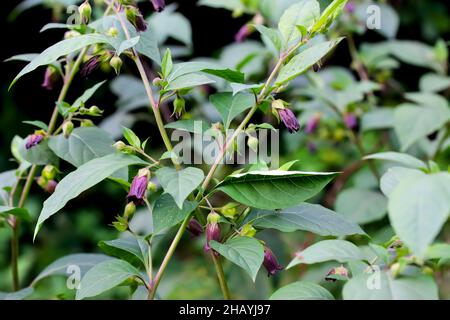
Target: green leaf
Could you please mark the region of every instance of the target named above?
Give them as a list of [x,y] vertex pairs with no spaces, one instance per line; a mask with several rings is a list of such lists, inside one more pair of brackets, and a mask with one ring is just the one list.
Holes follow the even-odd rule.
[[18,291],[9,293],[1,292],[0,293],[0,300],[23,300],[29,296],[33,293],[34,289],[30,287],[28,287]]
[[402,277],[394,279],[389,272],[383,271],[379,271],[371,274],[367,274],[363,273],[355,276],[344,285],[343,292],[343,299],[346,300],[438,300],[438,289],[432,277],[423,275],[419,275],[414,277]]
[[334,40],[323,42],[306,49],[295,56],[289,61],[289,63],[282,67],[276,81],[276,85],[281,85],[295,78],[301,74],[307,71],[316,63],[326,56],[343,38],[339,38]]
[[123,134],[125,139],[127,140],[130,145],[136,148],[140,149],[141,147],[141,142],[137,135],[130,129],[125,127],[123,127]]
[[133,165],[146,165],[146,162],[134,156],[114,153],[100,158],[94,159],[84,164],[74,171],[70,173],[58,183],[54,193],[45,201],[36,226],[35,228],[34,239],[45,221],[60,210],[71,200],[75,198],[83,192],[105,179],[120,169]]
[[211,103],[215,106],[222,118],[224,125],[225,129],[228,129],[233,119],[246,110],[252,107],[256,103],[254,94],[240,93],[234,95],[230,92],[226,92],[224,93],[218,93],[210,96]]
[[264,247],[257,239],[248,237],[235,237],[222,244],[215,241],[210,241],[210,245],[214,250],[218,252],[227,259],[244,269],[249,274],[254,282],[264,259]]
[[57,275],[62,276],[68,276],[68,271],[70,266],[75,266],[80,268],[81,277],[89,270],[94,266],[102,262],[114,259],[102,254],[88,254],[74,254],[68,255],[56,260],[39,273],[39,275],[32,281],[31,286],[35,285],[41,280],[48,277]]
[[145,32],[140,33],[140,39],[135,48],[141,54],[149,58],[155,62],[159,65],[161,64],[161,59],[160,52],[158,46],[157,37],[154,30],[152,28],[148,28]]
[[359,224],[365,224],[382,219],[387,214],[387,198],[380,193],[369,189],[353,188],[349,188],[339,193],[335,203],[335,210],[339,213],[348,218],[349,220]]
[[188,119],[184,120],[180,120],[173,122],[168,123],[164,126],[165,128],[181,130],[197,134],[203,134],[210,129],[210,125],[209,124],[201,120]]
[[16,61],[20,61],[29,62],[31,61],[38,56],[40,55],[36,53],[31,53],[27,54],[23,54],[15,55],[3,61],[5,62]]
[[140,40],[140,36],[138,36],[122,41],[119,46],[119,47],[116,52],[116,55],[119,56],[125,51],[131,48],[136,46],[139,42]]
[[74,103],[72,104],[72,108],[76,109],[77,110],[87,102],[95,93],[106,81],[106,80],[96,84],[90,88],[85,91],[80,97],[76,99]]
[[265,84],[259,83],[261,84],[248,84],[234,83],[230,83],[230,85],[233,91],[233,95],[235,95],[240,92],[243,91],[250,91],[254,93],[259,92],[264,85]]
[[287,267],[287,269],[299,264],[313,264],[331,260],[343,263],[350,261],[361,260],[365,259],[363,252],[351,242],[343,240],[324,240],[319,242],[318,242],[295,254],[295,258],[291,261]]
[[164,88],[164,91],[173,91],[190,88],[206,84],[214,83],[215,81],[204,75],[197,73],[191,73],[189,74],[183,75],[178,77],[174,80],[170,82],[168,86]]
[[63,40],[48,48],[36,57],[28,64],[24,67],[11,83],[9,89],[24,75],[28,73],[33,71],[40,66],[48,65],[54,62],[61,57],[81,49],[87,46],[100,43],[107,43],[110,41],[106,36],[98,34],[88,34],[77,37]]
[[58,160],[54,153],[49,147],[49,139],[44,139],[38,144],[34,146],[29,149],[26,149],[25,146],[27,139],[24,139],[18,149],[19,155],[28,162],[37,165],[56,164]]
[[39,128],[45,131],[48,131],[48,125],[41,121],[22,121],[23,123],[31,125]]
[[173,66],[173,63],[170,49],[168,47],[163,57],[162,64],[161,69],[162,67],[162,74],[164,77],[165,78],[169,75],[172,70]]
[[14,207],[4,206],[0,206],[0,215],[6,217],[8,217],[8,215],[12,215],[24,220],[29,221],[31,221],[31,217],[27,209],[23,208]]
[[263,25],[255,25],[255,27],[260,34],[261,34],[262,38],[265,43],[271,43],[276,50],[279,51],[281,50],[282,42],[281,36],[278,30],[271,28],[269,28]]
[[119,285],[129,278],[136,277],[140,278],[140,272],[134,267],[127,262],[122,260],[114,259],[100,263],[91,268],[81,280],[80,287],[76,294],[76,299],[79,300],[89,297],[96,296]]
[[423,168],[427,168],[426,164],[422,161],[410,155],[405,153],[391,152],[381,152],[383,153],[378,153],[370,155],[364,157],[364,159],[373,159],[390,161],[398,163],[403,165],[407,167],[420,169]]
[[312,197],[321,191],[334,177],[337,173],[329,173],[274,170],[272,171],[256,171],[245,173],[230,175],[217,185],[215,189],[224,192],[236,201],[255,208],[272,210],[286,208],[297,205]]
[[62,134],[50,137],[49,144],[50,149],[60,158],[77,167],[93,159],[105,156],[115,152],[114,148],[111,146],[114,142],[110,136],[105,130],[95,127],[80,127],[75,129],[67,139]]
[[428,246],[436,237],[444,224],[447,220],[450,213],[450,173],[442,172],[401,181],[390,196],[388,205],[390,221],[396,233],[407,245],[413,252],[419,256],[423,256]]
[[193,73],[197,73],[203,70],[208,69],[221,69],[222,67],[216,63],[196,61],[191,61],[193,62],[186,62],[175,64],[172,71],[167,79],[170,83],[171,82],[180,77],[183,76]]
[[420,78],[420,82],[419,85],[420,91],[431,92],[439,92],[444,90],[450,87],[450,77],[441,75],[433,73],[429,73],[424,75]]
[[252,211],[246,218],[246,222],[252,221],[253,226],[259,228],[271,228],[276,229],[282,232],[293,232],[298,230],[309,231],[322,236],[343,236],[357,234],[365,235],[364,231],[356,224],[348,221],[341,215],[319,205],[303,203],[295,207],[281,210],[282,211]]
[[188,201],[184,201],[182,209],[179,208],[175,202],[172,196],[168,194],[162,194],[154,203],[152,212],[154,233],[157,234],[165,229],[176,225],[185,219],[191,212],[195,210],[196,206],[195,202]]
[[269,300],[335,300],[331,293],[324,288],[314,283],[299,281],[290,284],[279,289],[270,296]]
[[361,120],[361,126],[363,131],[386,129],[393,128],[394,124],[393,119],[393,110],[385,108],[383,109],[377,109],[364,113]]
[[394,113],[394,129],[400,141],[402,151],[406,150],[416,142],[422,138],[438,130],[446,123],[450,120],[450,110],[448,106],[436,105],[429,105],[422,107],[411,104],[404,104],[398,107],[397,107]]
[[346,4],[347,0],[334,0],[333,2],[329,4],[327,8],[321,14],[319,19],[317,19],[311,29],[311,33],[315,33],[315,32],[324,30],[325,31],[330,24],[334,21],[341,12]]
[[125,238],[121,238],[109,241],[100,241],[99,246],[106,254],[117,257],[130,263],[136,266],[143,266],[147,268],[149,264],[149,247],[145,240],[140,237],[130,236]]
[[380,182],[380,188],[384,195],[390,198],[390,196],[400,182],[407,179],[415,179],[424,176],[425,174],[424,172],[416,169],[412,169],[401,167],[393,167],[388,169],[388,171],[381,177]]
[[425,256],[426,259],[450,259],[450,244],[446,243],[438,243],[431,245],[427,250]]
[[174,199],[178,207],[182,209],[184,201],[192,191],[194,191],[200,184],[204,178],[204,174],[202,170],[197,168],[191,167],[186,168],[182,170],[176,170],[172,168],[165,167],[156,171],[156,175],[159,181],[165,192],[171,195]]
[[244,83],[245,81],[245,77],[244,73],[226,68],[228,69],[204,69],[201,71],[221,78],[224,79],[229,82],[238,83]]
[[280,19],[278,26],[280,32],[283,37],[284,41],[284,46],[285,48],[289,47],[292,43],[298,41],[301,36],[300,32],[297,28],[297,24],[303,26],[307,29],[319,18],[320,14],[320,6],[318,2],[314,0],[303,0],[289,7],[284,13]]

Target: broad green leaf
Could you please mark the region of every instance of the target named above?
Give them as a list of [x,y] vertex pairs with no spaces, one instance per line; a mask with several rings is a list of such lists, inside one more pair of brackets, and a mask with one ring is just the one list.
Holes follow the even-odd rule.
[[94,266],[100,263],[106,261],[114,259],[102,254],[83,254],[74,254],[68,255],[56,260],[39,273],[39,275],[32,281],[31,286],[33,286],[41,280],[50,276],[60,275],[61,276],[67,276],[71,274],[70,272],[73,272],[73,267],[79,268],[81,277],[89,270]]
[[380,108],[364,113],[361,120],[361,127],[363,131],[386,129],[393,128],[394,124],[393,119],[393,110],[389,108]]
[[399,183],[390,196],[388,205],[390,221],[396,233],[416,255],[423,256],[429,244],[431,244],[447,220],[450,213],[450,173],[444,172],[426,175],[413,179],[407,179]]
[[250,213],[246,219],[246,223],[252,221],[253,226],[260,228],[271,228],[279,230],[283,232],[293,232],[299,230],[309,231],[322,236],[341,236],[357,234],[365,234],[363,230],[356,224],[347,220],[341,215],[319,205],[303,203],[295,207],[281,210],[282,211],[254,211]]
[[446,99],[442,96],[438,94],[429,92],[408,92],[410,93],[405,93],[404,96],[407,100],[411,101],[421,106],[432,106],[439,105],[440,109],[448,108],[449,106],[447,99]]
[[344,285],[343,292],[343,296],[344,300],[438,300],[438,289],[432,277],[423,275],[419,275],[414,277],[401,277],[394,279],[388,271],[379,271],[374,273],[368,274],[363,273],[355,276]]
[[422,76],[419,83],[419,87],[421,91],[430,92],[439,92],[444,90],[450,87],[450,77],[441,75],[433,73],[429,73]]
[[254,171],[246,173],[231,175],[217,185],[215,189],[224,192],[236,201],[255,208],[271,210],[286,208],[297,205],[312,197],[321,191],[334,177],[337,173],[317,172],[285,171],[281,170],[274,170],[272,171]]
[[40,55],[36,53],[30,53],[28,54],[21,54],[13,56],[5,60],[4,61],[4,62],[17,61],[31,62],[32,60],[38,56]]
[[82,279],[80,284],[80,288],[76,294],[76,299],[81,300],[88,297],[96,296],[119,285],[129,278],[135,277],[140,278],[140,272],[134,267],[127,262],[122,260],[115,259],[103,262],[96,265],[88,271]]
[[115,152],[114,148],[111,146],[114,142],[108,133],[102,129],[95,127],[81,127],[75,129],[67,139],[61,134],[56,136],[52,136],[49,140],[49,147],[58,157],[70,163],[76,167],[78,167],[87,162],[93,159],[105,156]]
[[23,123],[27,124],[32,125],[41,129],[45,131],[48,131],[48,125],[41,121],[23,121]]
[[384,195],[389,197],[399,183],[407,179],[415,179],[424,176],[425,174],[424,172],[416,169],[412,169],[403,167],[390,167],[387,171],[380,179],[380,188]]
[[281,85],[295,78],[301,74],[307,71],[316,63],[326,56],[343,38],[339,38],[334,40],[323,42],[306,49],[295,56],[289,61],[289,63],[282,67],[276,81],[276,85]]
[[324,288],[314,283],[299,281],[290,284],[279,289],[270,296],[269,300],[335,300],[331,293]]
[[154,14],[147,20],[149,24],[149,29],[152,29],[157,37],[158,43],[163,44],[170,38],[174,39],[188,47],[186,49],[190,50],[192,46],[192,30],[191,25],[189,20],[179,12],[175,12],[176,6],[167,6],[164,11]]
[[165,167],[156,171],[156,175],[159,181],[165,192],[171,195],[180,209],[183,207],[184,200],[188,197],[188,195],[198,187],[204,178],[204,174],[202,170],[197,168],[191,167],[186,168],[178,171],[172,168]]
[[195,210],[196,206],[195,202],[188,201],[184,201],[182,209],[179,208],[175,202],[172,196],[168,194],[163,194],[155,201],[152,212],[154,233],[157,234],[165,229],[176,225],[185,219],[191,212]]
[[119,46],[119,47],[116,52],[116,55],[119,56],[125,51],[131,48],[136,46],[139,42],[140,40],[140,36],[138,36],[122,41]]
[[201,120],[188,119],[184,120],[180,120],[173,122],[168,123],[164,126],[165,128],[181,130],[197,134],[205,134],[205,133],[209,128],[210,130],[210,126],[209,124]]
[[23,208],[14,207],[4,206],[0,206],[0,216],[8,217],[8,215],[12,215],[25,220],[30,221],[31,219],[31,217],[27,209]]
[[48,48],[32,60],[29,64],[24,67],[11,83],[10,88],[16,83],[19,78],[28,73],[33,71],[40,66],[48,65],[54,62],[59,58],[66,55],[81,49],[87,46],[100,43],[108,43],[109,41],[108,37],[100,34],[88,34],[77,37],[63,40]]
[[23,159],[32,164],[39,165],[53,164],[57,164],[57,158],[53,152],[49,147],[49,139],[44,139],[38,144],[34,146],[29,149],[26,149],[25,146],[27,139],[24,139],[18,149],[19,154]]
[[339,213],[348,218],[349,220],[359,224],[365,224],[382,219],[387,213],[387,198],[379,192],[367,189],[357,188],[349,188],[339,193],[335,203],[335,210]]
[[267,43],[271,43],[275,49],[276,51],[280,51],[282,45],[282,41],[281,36],[278,30],[266,27],[267,26],[261,25],[255,25],[255,27],[261,35],[264,42]]
[[99,247],[108,255],[117,257],[130,263],[136,266],[143,266],[148,267],[149,259],[149,249],[148,245],[145,240],[140,237],[128,236],[129,237],[121,238],[109,241],[103,241],[99,242]]
[[364,157],[364,159],[373,159],[389,161],[395,162],[403,165],[407,167],[420,169],[421,168],[427,168],[426,164],[422,161],[410,155],[405,153],[391,152],[381,152],[383,153],[378,153],[369,155]]
[[427,250],[425,256],[426,259],[450,259],[450,244],[446,243],[438,243],[431,245]]
[[260,83],[261,84],[248,84],[234,83],[230,83],[230,85],[233,91],[233,95],[235,95],[240,92],[248,90],[254,93],[260,91],[264,84]]
[[32,294],[34,290],[30,287],[28,287],[18,291],[9,293],[4,292],[0,292],[0,300],[23,300]]
[[183,89],[191,88],[202,85],[207,84],[214,83],[215,81],[204,75],[197,73],[189,73],[191,74],[186,74],[178,77],[174,80],[170,82],[168,86],[164,88],[164,91],[173,91]]
[[192,62],[187,62],[179,63],[174,65],[172,71],[168,77],[167,79],[170,83],[171,82],[180,77],[188,74],[195,73],[199,72],[205,69],[220,69],[224,67],[222,67],[216,63],[196,61],[190,61]]
[[123,127],[123,134],[125,139],[127,140],[130,145],[136,148],[140,149],[141,147],[141,142],[137,135],[130,129],[125,127]]
[[84,105],[95,93],[106,81],[107,80],[100,82],[88,89],[78,98],[75,101],[72,105],[72,107],[77,109]]
[[249,274],[254,282],[264,259],[264,247],[257,239],[248,237],[235,237],[222,244],[215,241],[211,241],[210,244],[213,249],[218,252],[227,259],[244,269]]
[[201,71],[224,79],[229,82],[238,83],[244,83],[245,81],[245,77],[244,73],[226,68],[228,69],[204,69]]
[[295,254],[295,258],[291,261],[287,267],[287,269],[299,264],[313,264],[331,260],[343,263],[350,261],[363,260],[366,258],[361,249],[349,241],[341,240],[324,240],[319,242],[318,242]]
[[140,33],[140,37],[139,41],[135,47],[138,52],[143,55],[149,58],[155,62],[159,65],[161,64],[161,57],[160,52],[158,46],[157,37],[154,30],[152,28],[148,28],[145,32]]
[[284,41],[284,46],[287,48],[293,43],[299,40],[301,36],[300,32],[297,28],[298,24],[308,29],[320,15],[320,7],[319,3],[315,0],[303,0],[289,7],[284,13],[280,19],[278,26],[280,32],[283,37]]
[[45,201],[36,226],[35,228],[34,239],[45,221],[46,220],[65,206],[67,202],[75,198],[83,192],[105,179],[120,169],[133,165],[146,165],[146,162],[134,156],[114,153],[100,158],[94,159],[84,164],[74,171],[70,173],[59,182],[53,194]]
[[162,74],[165,78],[169,75],[172,70],[173,66],[173,63],[170,49],[168,48],[167,48],[162,60],[161,71],[162,69]]
[[233,119],[246,110],[252,107],[255,103],[255,96],[252,94],[243,93],[239,93],[235,95],[229,92],[219,93],[210,96],[210,101],[216,108],[221,116],[224,124],[225,129],[228,129]]

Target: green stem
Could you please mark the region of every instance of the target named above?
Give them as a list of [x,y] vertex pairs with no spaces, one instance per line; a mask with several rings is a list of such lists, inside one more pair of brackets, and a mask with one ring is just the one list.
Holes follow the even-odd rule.
[[231,298],[230,294],[226,280],[226,278],[224,274],[220,257],[216,256],[216,255],[213,250],[212,252],[211,250],[211,256],[215,266],[216,272],[223,295],[225,301],[226,300],[230,300]]

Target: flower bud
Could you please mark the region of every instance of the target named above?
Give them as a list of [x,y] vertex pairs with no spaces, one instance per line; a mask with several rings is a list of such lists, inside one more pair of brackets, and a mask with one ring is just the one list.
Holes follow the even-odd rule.
[[25,147],[27,150],[34,146],[35,146],[41,142],[43,140],[44,136],[40,134],[35,134],[29,135],[26,141]]
[[72,30],[65,32],[64,37],[64,39],[69,39],[77,37],[81,35],[78,31]]
[[95,126],[93,122],[89,119],[83,119],[82,121],[81,119],[80,126],[83,127],[91,127]]
[[37,181],[37,183],[41,188],[45,190],[47,186],[48,181],[43,176],[39,176],[41,177],[38,177],[36,183]]
[[255,236],[257,231],[256,230],[253,226],[249,224],[245,224],[242,228],[241,233],[240,231],[241,236],[253,237]]
[[50,180],[54,179],[57,173],[57,168],[52,165],[46,165],[43,169],[41,175],[44,179],[49,180]]
[[58,183],[54,180],[49,180],[47,183],[45,190],[47,193],[52,194],[55,190]]
[[207,216],[207,221],[208,223],[206,227],[206,242],[204,246],[204,250],[207,252],[211,251],[210,242],[211,240],[218,241],[220,241],[220,232],[221,234],[219,223],[218,225],[219,218],[220,220],[220,215],[213,211]]
[[119,33],[117,28],[113,27],[110,27],[107,33],[109,36],[114,37],[114,38],[118,36]]
[[259,143],[259,141],[256,137],[252,136],[251,135],[248,139],[247,144],[248,147],[255,152],[257,152]]
[[147,190],[152,192],[156,192],[158,188],[157,187],[155,183],[151,181],[149,181],[147,186]]
[[44,80],[41,86],[46,89],[48,90],[52,90],[54,87],[54,86],[58,80],[60,75],[58,71],[52,66],[48,66],[46,69],[44,77]]
[[203,228],[202,226],[196,219],[192,218],[189,223],[187,227],[187,229],[194,237],[198,237],[199,236],[203,233]]
[[263,264],[266,269],[268,272],[268,276],[272,276],[272,275],[276,274],[277,271],[282,270],[283,270],[283,266],[282,266],[278,263],[277,259],[270,248],[266,247],[265,246],[264,253],[264,257]]
[[124,150],[127,146],[124,142],[119,140],[120,141],[118,141],[112,145],[116,150],[120,151]]
[[335,282],[337,280],[344,280],[348,279],[348,271],[345,267],[341,265],[340,267],[336,267],[331,269],[327,274],[325,278],[326,282],[327,281]]
[[115,56],[111,58],[110,62],[110,66],[115,70],[116,74],[119,74],[123,63],[121,58],[117,56]]
[[135,202],[129,202],[126,206],[123,214],[124,218],[128,221],[130,221],[134,215],[136,211],[136,207],[134,203]]
[[177,96],[174,101],[173,103],[174,109],[173,113],[175,114],[177,118],[179,118],[185,110],[185,100],[181,97]]
[[87,114],[91,116],[101,116],[103,114],[103,110],[102,110],[97,106],[91,106],[88,110]]
[[140,205],[144,204],[144,201],[148,183],[149,176],[149,172],[150,173],[148,169],[141,169],[135,177],[134,177],[132,182],[130,188],[129,192],[127,196],[127,200],[130,201],[134,202],[135,205]]
[[97,55],[92,57],[86,62],[84,64],[80,71],[80,74],[84,77],[88,76],[91,73],[98,67],[101,61],[100,62],[100,57]]
[[117,216],[115,221],[111,224],[115,227],[114,228],[121,232],[128,230],[128,221],[125,219],[119,216]]
[[318,113],[313,116],[313,117],[309,119],[306,125],[305,132],[305,133],[310,134],[314,133],[316,130],[318,126],[320,121],[321,115],[322,114]]
[[233,219],[236,215],[238,213],[237,209],[239,205],[239,204],[234,202],[230,202],[225,205],[220,209],[220,213],[226,217],[230,219]]
[[63,134],[66,139],[69,138],[70,135],[74,129],[74,125],[72,121],[68,120],[70,121],[65,121],[62,126],[62,128]]
[[299,131],[300,127],[298,120],[295,115],[290,109],[286,108],[282,109],[279,109],[278,112],[279,115],[284,124],[290,133],[293,133]]
[[82,23],[86,25],[89,21],[92,13],[92,9],[88,0],[87,0],[82,4],[80,5],[78,9]]
[[159,87],[163,85],[163,80],[159,77],[155,77],[152,82],[154,86],[155,86]]
[[142,32],[146,31],[147,29],[147,23],[143,17],[139,9],[133,6],[127,6],[125,9],[125,13],[127,18],[131,24],[135,27],[137,31]]
[[236,42],[242,42],[252,33],[252,29],[249,24],[246,24],[242,26],[236,34],[234,38]]
[[164,10],[165,8],[165,1],[163,0],[151,0],[153,6],[155,11],[158,12],[160,12]]

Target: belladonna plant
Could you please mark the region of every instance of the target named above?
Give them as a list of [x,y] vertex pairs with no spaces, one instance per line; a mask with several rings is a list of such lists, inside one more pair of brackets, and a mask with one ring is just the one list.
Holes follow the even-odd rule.
[[[60,265],[83,265],[81,284],[73,291],[76,299],[111,295],[119,285],[128,286],[134,299],[164,299],[177,294],[188,300],[192,282],[202,298],[249,298],[291,299],[301,297],[320,299],[374,297],[365,283],[375,270],[389,287],[376,292],[382,298],[408,297],[430,299],[438,298],[434,272],[443,272],[449,245],[437,241],[450,212],[450,173],[446,171],[450,113],[447,101],[438,94],[446,90],[448,53],[445,42],[419,47],[426,59],[404,58],[404,43],[391,36],[375,50],[357,46],[352,36],[357,27],[365,26],[356,14],[363,9],[358,1],[333,0],[324,8],[315,0],[301,0],[286,7],[286,1],[273,1],[268,11],[267,1],[204,1],[200,3],[231,10],[234,17],[243,15],[244,27],[229,31],[232,44],[216,52],[215,57],[188,59],[193,50],[189,23],[173,5],[165,7],[165,1],[83,1],[76,13],[78,25],[59,23],[57,28],[68,28],[63,39],[32,59],[11,83],[11,91],[22,84],[18,81],[36,69],[46,70],[43,86],[51,104],[40,103],[39,112],[51,114],[47,121],[26,121],[27,126],[34,126],[23,139],[16,135],[11,148],[17,168],[0,176],[0,225],[12,229],[10,262],[12,295],[23,297],[44,278],[62,273]],[[20,277],[24,269],[19,235],[26,241],[32,236],[19,228],[34,224],[34,244],[44,246],[44,238],[56,240],[63,227],[73,223],[72,243],[80,234],[74,223],[100,220],[110,233],[88,230],[99,241],[99,247],[106,255],[91,253],[64,256],[29,283],[24,283],[33,276]],[[425,92],[400,94],[397,82],[390,79],[397,64],[413,62],[431,70],[418,86]],[[260,156],[251,161],[237,161],[248,154],[264,152],[264,134],[279,137],[279,144],[270,146],[277,159]],[[101,219],[85,219],[75,213],[60,221],[52,216],[65,214],[87,199],[101,199],[96,204],[93,200],[82,214],[101,215]],[[335,281],[333,293],[321,286],[322,280]],[[351,60],[352,69],[336,68],[332,64]],[[173,146],[177,136],[195,137]],[[195,159],[210,150],[208,161]],[[333,50],[339,46],[339,59],[334,59]],[[396,97],[403,99],[397,107],[393,103]],[[220,25],[203,26],[215,31]],[[29,194],[41,193],[30,202]],[[200,40],[210,46],[211,38]],[[34,204],[45,197],[42,206]],[[216,284],[217,290],[204,287]],[[50,289],[35,294],[44,296]],[[407,40],[407,48],[416,45]],[[379,161],[390,161],[389,167]]]

